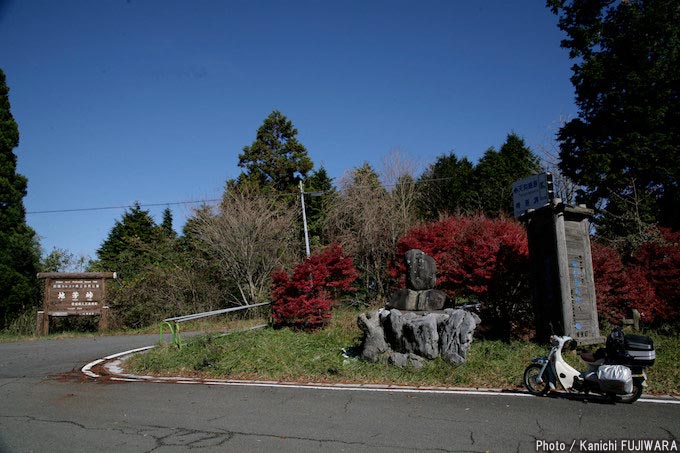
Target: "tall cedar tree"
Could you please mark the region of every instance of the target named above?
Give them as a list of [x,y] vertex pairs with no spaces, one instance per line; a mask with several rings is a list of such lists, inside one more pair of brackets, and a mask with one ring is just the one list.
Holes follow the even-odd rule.
[[352,180],[355,185],[355,190],[361,191],[362,189],[374,191],[381,193],[387,193],[381,182],[378,174],[368,162],[364,162],[361,166],[356,168],[352,173]]
[[440,155],[435,162],[428,167],[419,179],[419,196],[418,209],[421,216],[429,220],[435,220],[442,216],[453,214],[469,212],[472,205],[472,186],[474,165],[466,158],[460,159],[452,152],[447,155]]
[[237,179],[236,184],[246,184],[252,187],[263,189],[271,188],[276,191],[285,192],[295,190],[300,180],[304,179],[309,171],[313,168],[313,163],[307,154],[306,148],[296,139],[298,132],[291,121],[286,118],[281,112],[274,110],[264,121],[257,131],[256,140],[249,146],[244,147],[243,152],[239,156],[238,166],[246,171]]
[[332,178],[330,178],[325,168],[322,165],[319,169],[314,171],[304,182],[304,186],[305,192],[309,193],[305,198],[306,211],[310,240],[313,245],[318,245],[322,244],[323,223],[326,217],[329,204],[337,194],[336,188],[334,187]]
[[540,170],[539,159],[526,145],[523,139],[514,133],[510,133],[507,137],[505,142],[497,152],[492,148],[487,150],[475,168],[473,178],[473,197],[476,198],[477,208],[482,211],[485,215],[494,217],[503,214],[513,214],[512,192],[511,188],[514,181],[532,175]]
[[19,144],[19,134],[18,127],[10,111],[9,93],[4,72],[0,69],[0,328],[6,327],[16,316],[39,302],[38,283],[36,279],[39,257],[36,234],[26,223],[23,199],[27,192],[27,179],[16,172],[17,158],[13,151]]
[[109,235],[97,251],[99,261],[95,265],[95,269],[103,271],[114,271],[119,273],[123,279],[133,277],[143,270],[154,259],[147,253],[155,244],[159,243],[162,235],[162,229],[156,225],[148,211],[142,209],[138,202],[133,207],[124,213],[121,220],[116,222]]
[[173,228],[173,217],[171,209],[168,206],[163,212],[163,216],[161,225],[160,225],[163,232],[168,238],[176,238],[176,234]]
[[[568,36],[561,43],[574,61],[572,81],[575,88],[578,117],[565,124],[558,133],[561,160],[560,167],[563,173],[586,188],[582,196],[589,204],[610,200],[614,196],[629,200],[635,210],[652,208],[656,219],[661,225],[680,229],[680,73],[680,3],[676,0],[548,0],[547,5],[559,18],[559,27]],[[639,226],[639,218],[629,223],[628,231],[635,231]],[[643,200],[652,200],[651,206],[639,206]]]

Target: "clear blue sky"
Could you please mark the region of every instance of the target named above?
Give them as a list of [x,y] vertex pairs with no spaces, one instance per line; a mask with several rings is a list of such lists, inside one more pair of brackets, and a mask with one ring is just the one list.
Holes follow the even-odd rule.
[[[20,127],[19,171],[28,177],[27,220],[40,236],[45,252],[57,247],[92,257],[124,209],[41,214],[37,211],[143,204],[157,204],[220,197],[226,180],[238,176],[238,153],[254,140],[257,127],[276,108],[294,122],[312,160],[336,178],[367,161],[379,169],[382,158],[395,149],[425,166],[450,150],[475,162],[489,146],[498,149],[512,130],[536,151],[550,144],[559,119],[575,113],[567,52],[558,46],[562,35],[542,0],[434,1],[318,1],[0,0],[0,67],[6,72],[13,114]],[[192,205],[172,206],[176,230],[180,231]],[[165,206],[148,208],[159,223]]]

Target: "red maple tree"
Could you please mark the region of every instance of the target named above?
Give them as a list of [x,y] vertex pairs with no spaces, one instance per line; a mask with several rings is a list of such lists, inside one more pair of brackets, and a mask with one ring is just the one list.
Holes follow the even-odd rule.
[[297,265],[290,276],[285,270],[281,269],[273,274],[272,309],[273,324],[278,327],[287,326],[303,330],[321,328],[330,318],[332,301],[338,298],[344,293],[355,290],[352,286],[358,275],[351,258],[345,255],[341,246],[335,243]]
[[597,306],[599,318],[618,325],[623,317],[630,316],[632,301],[630,278],[628,271],[625,267],[620,255],[616,249],[593,241],[591,245],[591,249]]
[[[516,221],[506,218],[488,218],[482,215],[469,216],[453,216],[413,229],[398,241],[397,256],[402,258],[408,249],[419,249],[433,257],[437,265],[437,288],[447,293],[452,299],[469,298],[480,301],[483,321],[496,335],[508,338],[531,328],[532,311],[528,280],[529,275],[528,245],[525,229]],[[399,281],[398,286],[405,287],[405,263],[402,259],[391,264],[390,275]]]
[[593,242],[592,247],[593,264],[598,308],[601,317],[617,325],[625,317],[631,317],[631,309],[638,309],[645,324],[654,326],[664,322],[676,320],[680,312],[680,233],[661,228],[657,230],[658,235],[647,234],[650,239],[638,245],[631,255],[624,258],[613,248]]

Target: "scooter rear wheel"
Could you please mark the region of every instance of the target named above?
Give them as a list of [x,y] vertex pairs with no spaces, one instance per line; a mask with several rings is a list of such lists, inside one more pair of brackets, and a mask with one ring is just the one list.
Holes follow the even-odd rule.
[[642,382],[634,379],[633,385],[633,389],[632,393],[623,395],[612,395],[613,400],[617,402],[623,403],[630,404],[636,401],[642,396],[643,390]]
[[[532,395],[541,396],[546,394],[549,390],[549,385],[547,372],[544,372],[542,376],[541,375],[542,366],[538,364],[531,364],[525,369],[524,376],[524,384],[527,389]],[[541,378],[541,382],[537,382],[539,378]]]

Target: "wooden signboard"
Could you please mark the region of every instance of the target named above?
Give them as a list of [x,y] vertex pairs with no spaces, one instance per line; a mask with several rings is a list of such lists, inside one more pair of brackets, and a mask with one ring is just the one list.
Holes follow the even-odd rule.
[[96,273],[39,273],[38,278],[45,279],[43,311],[38,313],[38,320],[37,331],[38,335],[47,334],[49,329],[49,317],[76,316],[100,316],[99,325],[100,331],[107,328],[108,307],[106,303],[106,286],[107,280],[116,278],[116,274],[112,272],[100,272]]

